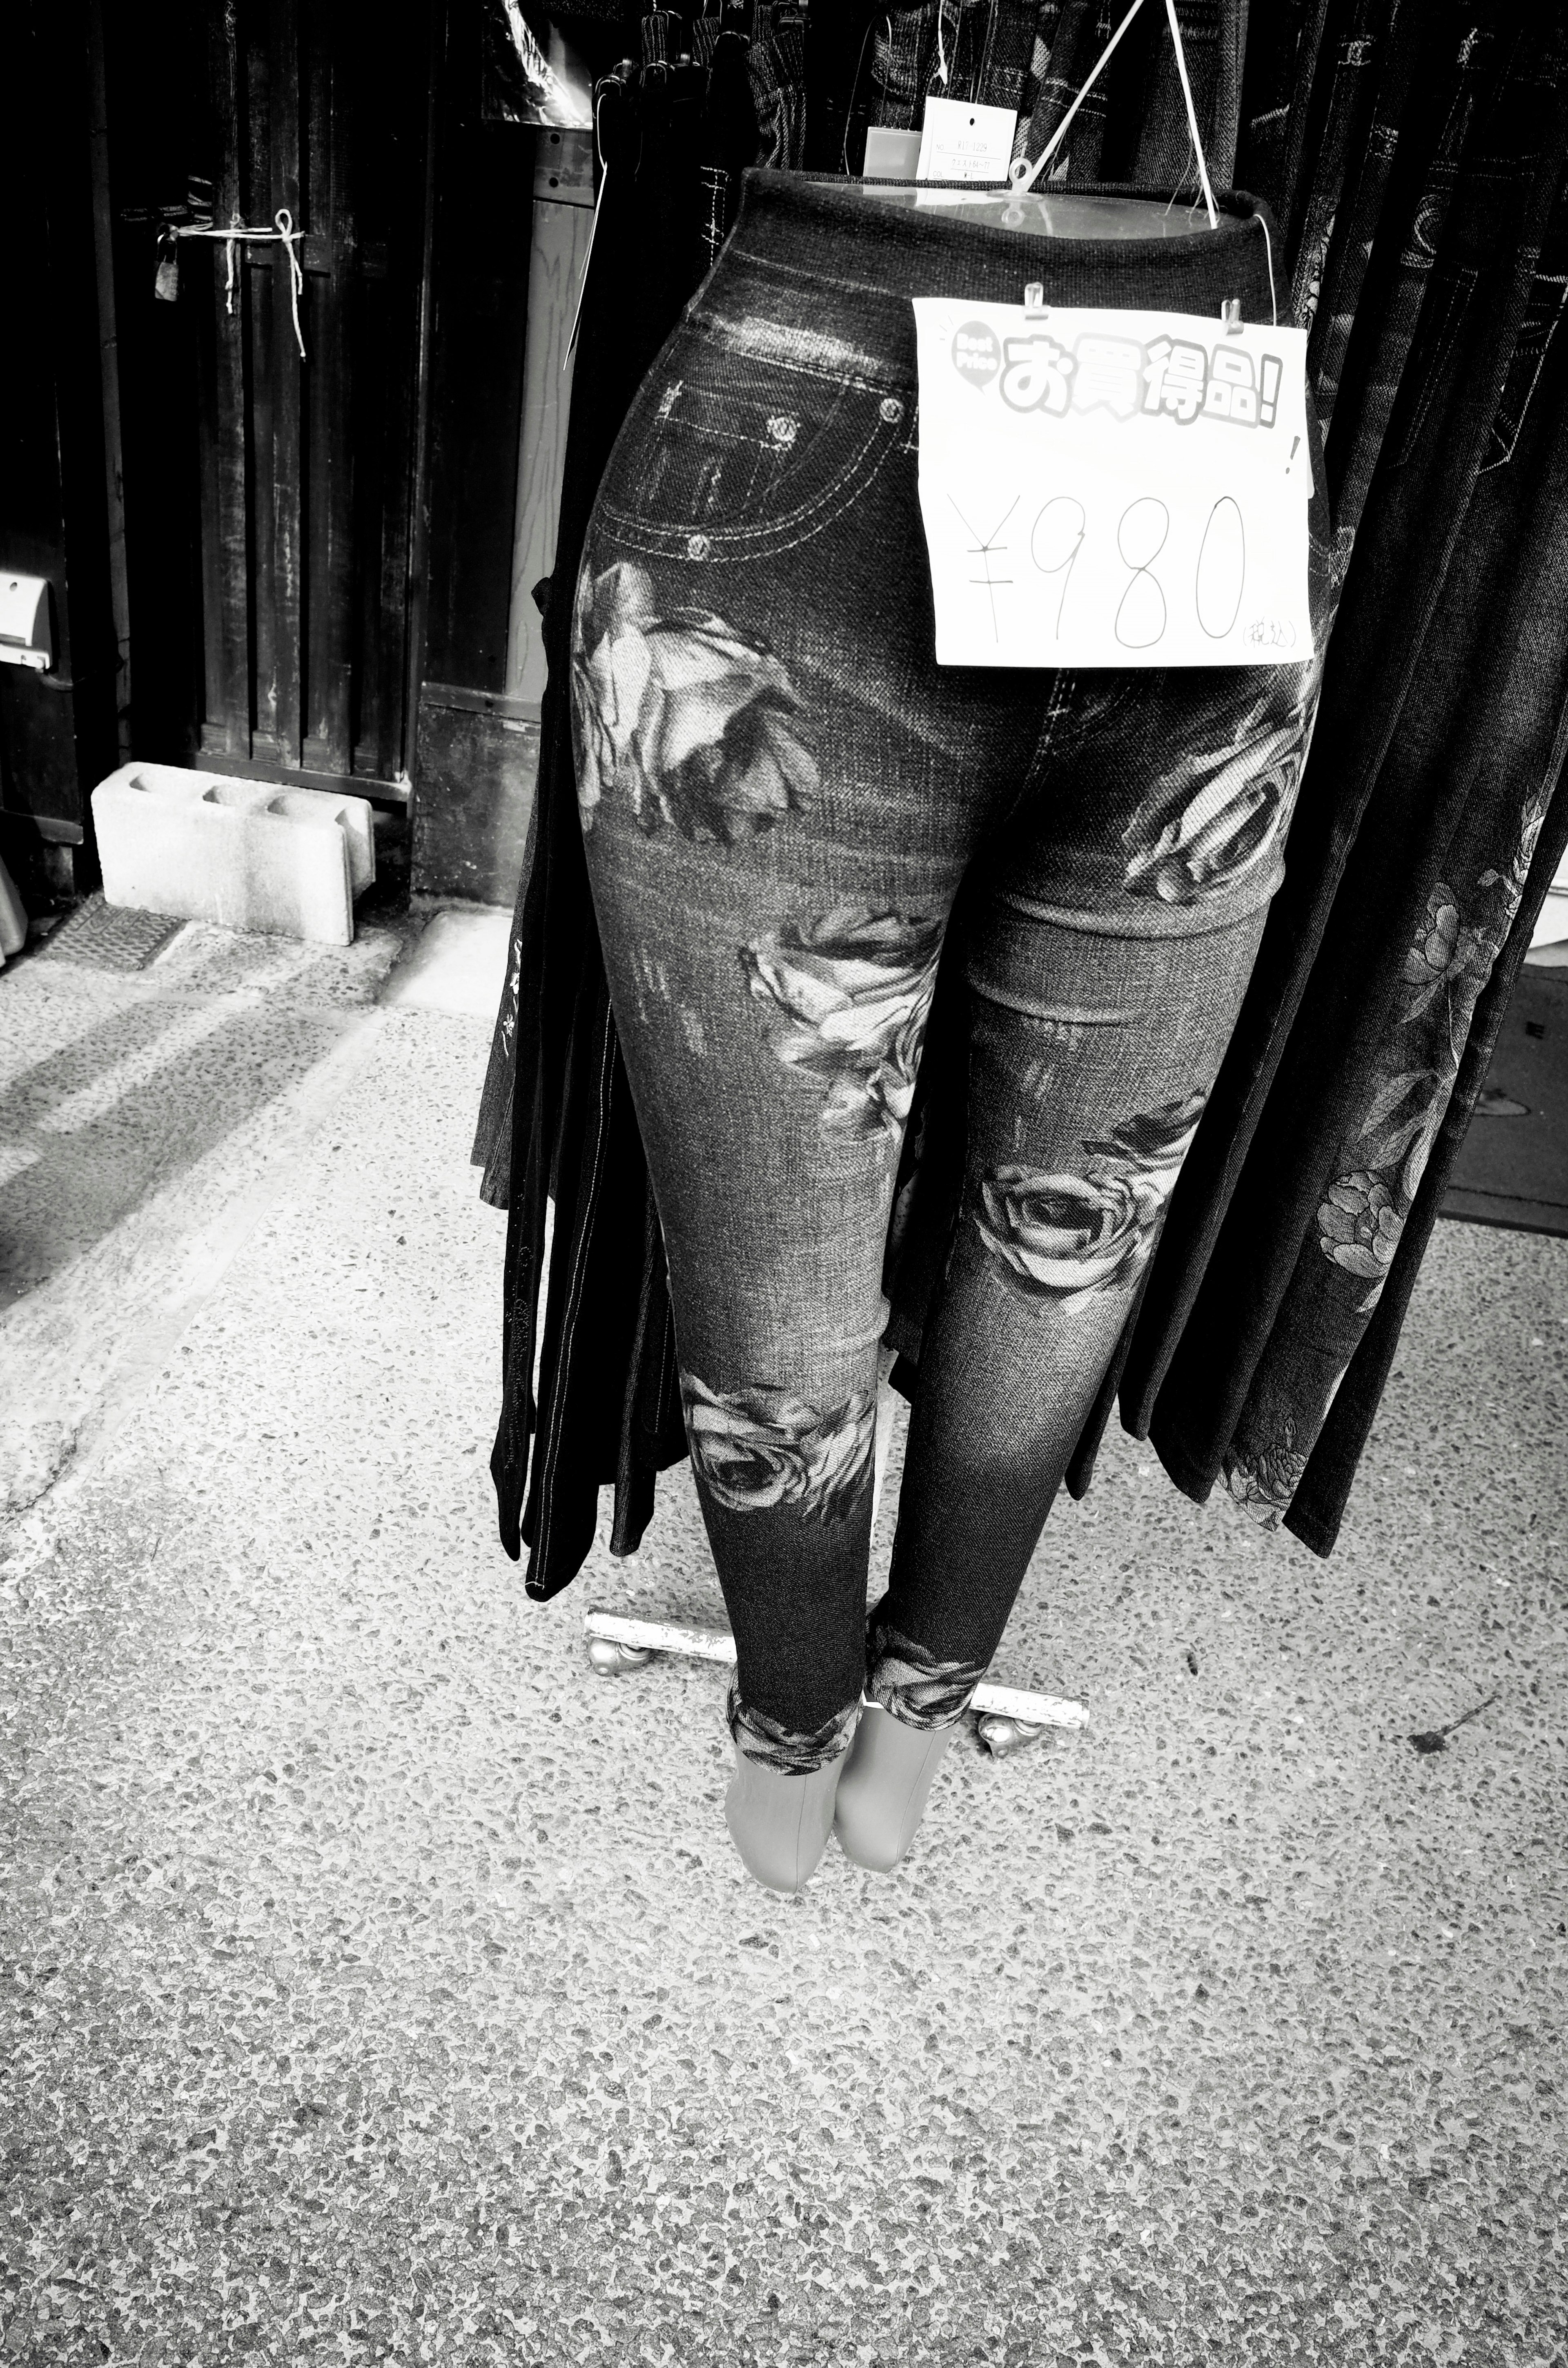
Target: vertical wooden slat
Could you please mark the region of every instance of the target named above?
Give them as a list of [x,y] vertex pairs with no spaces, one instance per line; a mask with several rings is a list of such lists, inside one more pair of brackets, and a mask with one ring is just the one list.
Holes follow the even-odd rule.
[[[276,245],[272,252],[272,329],[273,577],[275,720],[278,754],[284,766],[297,769],[302,761],[301,654],[305,601],[303,536],[304,510],[302,402],[308,361],[301,362],[294,329],[290,271],[286,255]],[[271,0],[269,17],[272,213],[287,208],[296,228],[304,228],[301,165],[300,32],[296,0]],[[312,310],[302,296],[300,302],[301,330],[312,327]]]
[[378,663],[382,525],[386,496],[383,471],[387,431],[389,356],[386,331],[387,283],[384,275],[368,275],[360,268],[356,282],[353,400],[355,581],[353,673],[351,709],[351,762],[354,771],[373,773],[378,769],[380,679]]
[[350,703],[355,570],[351,407],[357,240],[351,170],[355,149],[355,100],[351,8],[317,6],[307,9],[304,82],[304,196],[311,229],[327,246],[328,276],[311,278],[310,363],[304,377],[308,434],[304,520],[306,563],[302,684],[305,764],[314,768],[347,774],[351,767]]
[[430,398],[436,201],[437,133],[439,99],[447,75],[448,0],[428,0],[426,28],[427,76],[420,146],[418,273],[410,320],[412,359],[407,472],[407,557],[403,584],[403,683],[400,709],[400,753],[396,777],[406,781],[412,775],[417,734],[418,695],[425,657],[425,571],[428,545]]
[[123,441],[113,246],[113,201],[108,134],[106,43],[102,0],[89,0],[86,23],[91,89],[91,155],[93,233],[104,448],[109,593],[114,625],[116,747],[118,761],[124,762],[131,754],[131,682],[129,589],[125,534]]
[[[418,284],[401,275],[379,290],[387,379],[381,461],[383,493],[381,511],[373,655],[366,669],[374,678],[372,744],[374,768],[382,778],[393,778],[404,771],[405,642],[409,584],[415,371]],[[405,247],[417,267],[422,211],[415,201]]]
[[[274,277],[271,265],[275,248],[252,247],[245,274],[249,413],[246,451],[251,515],[250,556],[253,626],[255,756],[272,761],[279,757],[276,654],[274,449]],[[247,222],[266,222],[272,215],[272,96],[266,0],[250,0],[245,51],[247,132],[243,205]]]
[[[227,310],[227,256],[220,242],[204,242],[183,248],[183,266],[207,279],[210,290],[202,344],[200,497],[205,698],[200,739],[203,750],[245,757],[252,752],[246,517],[246,434],[243,305]],[[228,5],[209,12],[210,91],[220,142],[215,190],[215,221],[224,224],[243,205],[240,152],[242,88],[235,9]]]

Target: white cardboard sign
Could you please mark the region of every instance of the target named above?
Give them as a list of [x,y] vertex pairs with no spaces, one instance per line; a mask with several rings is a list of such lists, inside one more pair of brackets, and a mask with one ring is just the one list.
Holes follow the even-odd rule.
[[938,664],[1055,667],[1295,665],[1313,655],[1308,590],[1307,509],[1312,491],[1304,398],[1305,332],[1153,311],[1066,308],[1028,314],[1021,307],[917,298],[920,494],[934,589]]

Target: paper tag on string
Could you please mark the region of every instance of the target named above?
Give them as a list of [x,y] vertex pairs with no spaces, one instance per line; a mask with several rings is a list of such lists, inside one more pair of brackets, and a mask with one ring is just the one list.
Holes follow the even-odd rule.
[[178,280],[179,262],[177,243],[169,233],[160,235],[158,245],[158,260],[154,281],[154,297],[159,301],[176,302],[178,298]]
[[1005,305],[915,299],[919,379],[919,481],[936,612],[938,664],[1095,667],[1297,664],[1314,654],[1309,603],[1307,510],[1312,490],[1304,393],[1305,333],[1153,311],[1052,308],[1040,315]]
[[1006,181],[1017,125],[1017,113],[1012,109],[932,97],[926,100],[915,176],[918,180],[1001,182]]

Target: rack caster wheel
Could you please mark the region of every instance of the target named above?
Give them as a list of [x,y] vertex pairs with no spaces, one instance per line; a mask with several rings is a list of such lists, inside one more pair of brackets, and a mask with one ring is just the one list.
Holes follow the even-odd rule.
[[982,1713],[976,1721],[976,1735],[993,1759],[1002,1759],[1039,1742],[1050,1731],[1045,1725],[1031,1725],[1001,1713]]
[[645,1667],[655,1656],[652,1649],[629,1645],[611,1639],[595,1636],[587,1640],[587,1652],[591,1666],[597,1674],[608,1677],[622,1675]]

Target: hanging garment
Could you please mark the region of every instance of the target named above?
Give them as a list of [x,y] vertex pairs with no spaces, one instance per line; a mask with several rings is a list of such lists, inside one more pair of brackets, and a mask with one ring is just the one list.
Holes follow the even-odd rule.
[[[1252,1157],[1301,1178],[1302,1206],[1277,1188],[1268,1201],[1271,1259],[1243,1273],[1240,1246],[1222,1237],[1203,1288],[1247,1292],[1249,1307],[1226,1306],[1228,1369],[1210,1427],[1189,1426],[1179,1413],[1192,1362],[1178,1353],[1171,1407],[1154,1415],[1164,1458],[1193,1459],[1202,1478],[1219,1429],[1240,1400],[1221,1464],[1227,1486],[1267,1520],[1280,1517],[1322,1552],[1333,1544],[1343,1508],[1343,1464],[1312,1457],[1330,1405],[1389,1286],[1425,1173],[1465,1068],[1471,1103],[1482,1076],[1471,1047],[1478,1005],[1512,939],[1521,959],[1535,913],[1521,914],[1539,843],[1560,851],[1568,821],[1560,795],[1560,727],[1568,682],[1568,487],[1563,349],[1553,338],[1568,290],[1568,202],[1561,195],[1547,242],[1527,288],[1500,395],[1485,387],[1486,434],[1465,433],[1474,469],[1455,545],[1313,966]],[[1384,483],[1391,487],[1416,468],[1419,439],[1409,422],[1460,392],[1415,379],[1401,400]],[[1407,1301],[1415,1265],[1400,1259],[1398,1298]],[[1233,1206],[1240,1229],[1248,1224],[1248,1178]],[[1193,1340],[1219,1308],[1200,1295]],[[1487,210],[1474,228],[1489,241],[1499,226]],[[1497,276],[1509,303],[1521,293],[1505,270]],[[1492,155],[1485,188],[1507,186]]]
[[[1335,1533],[1344,1503],[1324,1497],[1321,1466],[1308,1504],[1290,1509],[1331,1389],[1306,1385],[1301,1405],[1238,1433],[1255,1378],[1308,1244],[1344,1274],[1352,1269],[1317,1247],[1349,1221],[1366,1256],[1390,1260],[1419,1175],[1395,1161],[1386,1177],[1376,1127],[1356,1157],[1352,1147],[1381,1102],[1409,1045],[1395,981],[1424,930],[1443,838],[1422,753],[1429,702],[1465,687],[1481,700],[1506,608],[1478,590],[1489,581],[1490,500],[1473,498],[1506,394],[1568,134],[1562,42],[1513,24],[1488,42],[1471,35],[1448,87],[1444,123],[1466,125],[1459,154],[1446,137],[1416,166],[1415,222],[1443,221],[1435,256],[1403,243],[1391,276],[1398,301],[1379,319],[1359,399],[1347,373],[1326,449],[1341,553],[1361,485],[1369,485],[1327,660],[1313,750],[1290,847],[1287,876],[1205,1124],[1176,1196],[1121,1379],[1122,1419],[1153,1440],[1176,1483],[1200,1500],[1227,1471],[1238,1494],[1321,1541]],[[1450,826],[1495,835],[1476,781],[1451,780]],[[1505,876],[1541,785],[1539,769],[1515,801],[1498,865]],[[1304,1317],[1341,1372],[1354,1344],[1350,1331]],[[1475,919],[1502,945],[1519,915],[1497,899]],[[1532,723],[1555,725],[1552,689],[1544,678],[1525,694]],[[1395,403],[1387,400],[1394,343],[1405,345]],[[1471,1020],[1473,996],[1455,1019],[1457,1064]],[[1444,650],[1444,601],[1461,637]],[[1417,273],[1425,283],[1416,311],[1403,292]]]

